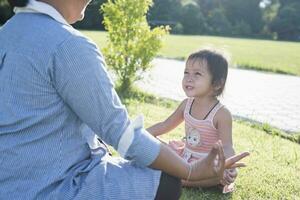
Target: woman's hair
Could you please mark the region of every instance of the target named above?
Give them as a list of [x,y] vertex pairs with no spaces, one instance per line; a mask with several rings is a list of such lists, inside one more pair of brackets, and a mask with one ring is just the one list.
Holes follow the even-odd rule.
[[8,0],[8,4],[9,3],[11,7],[24,7],[28,4],[29,0]]
[[212,82],[211,82],[214,87],[218,87],[214,94],[216,97],[221,95],[222,94],[225,87],[228,71],[228,62],[224,55],[223,55],[215,50],[204,49],[193,53],[188,57],[187,62],[192,60],[197,61],[205,61],[207,64],[208,70],[212,77]]

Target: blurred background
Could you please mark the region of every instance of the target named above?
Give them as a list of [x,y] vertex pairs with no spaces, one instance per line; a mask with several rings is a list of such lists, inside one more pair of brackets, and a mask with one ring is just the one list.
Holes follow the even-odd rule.
[[[154,0],[147,17],[148,21],[151,26],[170,25],[172,34],[205,35],[212,35],[238,37],[257,38],[265,38],[275,40],[283,40],[300,41],[300,0],[208,0]],[[85,19],[74,26],[77,28],[95,30],[105,30],[102,23],[103,17],[99,10],[100,6],[107,0],[93,0],[87,10]],[[4,24],[13,14],[12,10],[8,5],[6,0],[0,0],[0,24]]]

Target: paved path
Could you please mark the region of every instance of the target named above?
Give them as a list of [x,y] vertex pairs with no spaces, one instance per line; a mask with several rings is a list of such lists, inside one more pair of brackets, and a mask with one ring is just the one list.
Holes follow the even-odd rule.
[[[291,132],[300,132],[300,77],[267,73],[231,68],[229,70],[228,77],[224,94],[221,100],[231,111],[234,116],[239,117],[253,121],[270,124],[272,126]],[[145,76],[145,80],[138,82],[138,85],[147,91],[162,97],[170,98],[176,100],[183,100],[185,95],[181,87],[181,83],[184,67],[184,61],[179,61],[161,58],[153,60],[154,67]]]

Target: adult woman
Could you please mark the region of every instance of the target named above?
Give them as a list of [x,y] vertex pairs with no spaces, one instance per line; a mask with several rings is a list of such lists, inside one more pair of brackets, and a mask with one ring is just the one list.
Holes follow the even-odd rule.
[[[10,0],[10,4],[17,7],[15,16],[6,23],[0,31],[0,82],[0,105],[0,199],[160,199],[178,199],[180,194],[180,180],[161,172],[161,170],[171,175],[192,180],[198,180],[209,177],[221,178],[224,168],[224,156],[221,144],[217,144],[206,160],[191,165],[187,164],[143,129],[141,125],[133,126],[128,117],[127,112],[113,89],[113,85],[107,74],[103,58],[96,46],[69,25],[83,18],[85,9],[90,1],[84,0],[44,0],[40,1]],[[83,136],[89,134],[93,130],[101,139],[114,147],[126,160],[117,160],[109,156],[103,146],[97,144],[97,156],[93,156]],[[235,157],[228,161],[229,166],[244,156],[244,154]],[[164,186],[170,186],[174,188],[170,193],[163,190]],[[219,161],[215,167],[213,160],[218,154]]]

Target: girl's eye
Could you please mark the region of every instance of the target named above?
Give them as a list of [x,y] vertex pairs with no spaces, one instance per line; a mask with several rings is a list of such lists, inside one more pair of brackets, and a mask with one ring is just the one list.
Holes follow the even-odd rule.
[[202,76],[202,74],[200,72],[196,72],[197,77],[198,76]]

